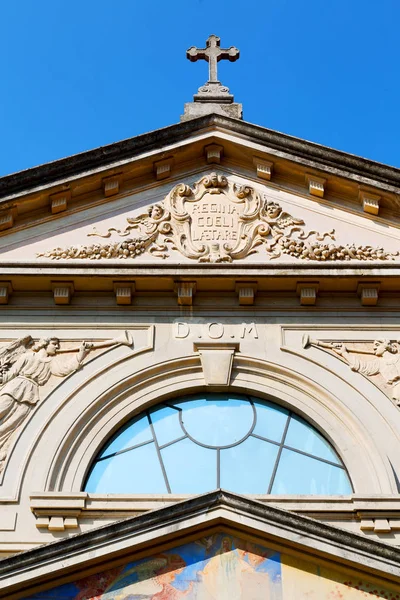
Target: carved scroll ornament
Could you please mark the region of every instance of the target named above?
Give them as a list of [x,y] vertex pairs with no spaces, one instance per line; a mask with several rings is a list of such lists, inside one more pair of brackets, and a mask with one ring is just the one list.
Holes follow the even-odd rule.
[[[328,342],[312,339],[309,335],[305,334],[303,338],[303,347],[306,348],[312,346],[325,349],[335,354],[339,357],[354,371],[368,377],[376,376],[378,384],[381,388],[392,400],[400,409],[400,342],[382,338],[369,342],[357,342],[352,344],[357,347],[349,347],[348,343],[338,342]],[[370,359],[364,360],[364,355],[371,355]]]
[[[147,251],[160,258],[168,258],[170,249],[177,250],[187,258],[207,263],[229,263],[257,252],[263,246],[267,259],[274,259],[284,255],[308,261],[341,261],[360,260],[365,261],[394,259],[399,253],[390,253],[379,247],[335,244],[335,230],[323,233],[313,230],[305,232],[303,220],[283,211],[280,205],[249,186],[242,186],[229,182],[226,177],[213,173],[201,179],[191,187],[184,184],[176,185],[163,202],[150,206],[147,213],[128,219],[125,230],[110,228],[105,234],[95,230],[87,235],[108,238],[115,234],[124,239],[117,241],[53,249],[37,255],[53,259],[133,259]],[[139,234],[135,237],[131,236],[134,230]]]
[[[132,346],[132,340],[128,332],[124,332],[120,337],[102,342],[91,342],[83,341],[77,348],[60,348],[60,340],[56,337],[43,338],[35,343],[30,335],[20,338],[0,349],[0,473],[3,468],[13,434],[24,422],[32,410],[40,400],[40,387],[45,385],[52,376],[65,377],[80,369],[86,356],[93,350],[109,347],[121,344]],[[70,352],[71,356],[64,355]]]

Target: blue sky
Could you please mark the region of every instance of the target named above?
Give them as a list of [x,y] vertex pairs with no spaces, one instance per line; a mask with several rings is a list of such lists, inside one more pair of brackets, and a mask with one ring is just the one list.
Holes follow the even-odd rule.
[[185,57],[186,49],[192,45],[203,46],[209,34],[219,34],[223,46],[237,45],[242,56],[237,63],[220,62],[220,79],[243,105],[245,120],[342,150],[400,167],[399,68],[399,49],[400,1],[395,0],[193,0],[4,0],[0,4],[0,176],[178,122],[184,105],[207,79],[207,64],[202,61],[191,63]]

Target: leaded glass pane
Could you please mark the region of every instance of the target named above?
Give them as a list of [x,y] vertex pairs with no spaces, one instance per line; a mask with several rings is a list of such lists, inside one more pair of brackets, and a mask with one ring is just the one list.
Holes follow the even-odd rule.
[[268,402],[262,402],[255,400],[255,405],[257,413],[257,421],[254,429],[254,433],[261,436],[274,441],[279,442],[281,441],[289,415],[288,411],[283,408]]
[[274,483],[272,489],[272,494],[296,494],[319,495],[346,494],[351,494],[352,490],[348,480],[347,475],[344,469],[301,454],[287,449],[283,449],[280,459]]
[[179,421],[179,413],[178,409],[167,406],[150,411],[150,418],[154,428],[158,443],[161,446],[183,436],[184,434]]
[[154,443],[150,443],[132,450],[101,460],[95,464],[95,466],[91,473],[86,486],[86,491],[99,494],[114,493],[120,494],[153,493],[167,493],[167,488],[164,479]]
[[129,424],[113,438],[110,444],[106,446],[106,447],[100,455],[100,457],[104,456],[108,456],[127,448],[138,445],[144,442],[152,440],[153,436],[150,429],[147,415]]
[[267,492],[279,447],[251,436],[241,444],[232,448],[221,450],[220,459],[220,487],[239,493],[252,494],[266,494]]
[[331,446],[314,428],[299,417],[293,415],[290,420],[289,426],[285,440],[285,446],[289,446],[300,450],[314,456],[328,460],[337,464],[342,464],[336,453]]
[[181,494],[199,494],[217,488],[217,474],[216,470],[217,458],[217,451],[213,449],[208,449],[193,443],[188,437],[171,445],[161,450],[162,457],[168,477],[171,493]]
[[189,403],[176,405],[182,407],[182,423],[185,430],[196,442],[213,447],[221,447],[234,444],[246,437],[253,427],[254,419],[254,410],[248,399],[234,398],[223,395],[210,395],[206,398],[198,398]]

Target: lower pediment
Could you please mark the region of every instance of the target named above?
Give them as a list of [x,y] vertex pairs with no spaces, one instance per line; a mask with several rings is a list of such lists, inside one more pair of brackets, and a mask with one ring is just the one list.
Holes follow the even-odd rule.
[[311,598],[355,598],[374,597],[394,599],[399,592],[398,581],[400,574],[400,550],[312,520],[223,491],[217,491],[180,503],[47,545],[0,562],[1,598],[41,600],[89,600],[175,599],[184,598],[209,600],[220,599],[283,600],[288,599],[305,600]]
[[114,598],[121,600],[143,599],[162,600],[189,598],[193,600],[263,600],[267,598],[275,600],[293,599],[304,600],[310,598],[350,598],[356,600],[369,596],[396,599],[395,588],[374,578],[336,569],[332,566],[305,559],[298,555],[288,554],[279,549],[263,545],[250,538],[242,537],[223,529],[199,538],[137,560],[78,579],[49,590],[36,593],[27,597],[32,600],[64,599],[73,600],[93,599],[104,600]]

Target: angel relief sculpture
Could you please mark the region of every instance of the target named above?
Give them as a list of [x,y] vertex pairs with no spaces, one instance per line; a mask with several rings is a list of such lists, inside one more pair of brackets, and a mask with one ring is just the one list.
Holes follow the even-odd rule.
[[[40,387],[45,385],[53,375],[62,378],[80,369],[86,356],[93,350],[122,344],[132,346],[132,340],[128,332],[124,332],[120,337],[102,342],[91,342],[83,341],[78,347],[61,349],[60,340],[56,337],[43,338],[35,343],[30,335],[12,342],[0,350],[0,472],[3,468],[12,436],[40,400]],[[69,352],[72,356],[65,356]]]
[[[380,380],[385,392],[389,395],[394,403],[400,408],[400,345],[398,341],[394,341],[384,338],[374,340],[371,350],[357,347],[351,348],[347,343],[339,342],[327,342],[311,339],[309,335],[305,334],[302,343],[304,348],[311,346],[328,349],[340,357],[354,371],[366,376],[379,376]],[[374,358],[365,360],[356,354],[361,355],[369,355]]]
[[[209,263],[231,262],[238,259],[243,259],[264,247],[266,259],[275,259],[285,254],[297,259],[318,261],[355,260],[388,260],[398,256],[398,252],[390,253],[383,249],[370,246],[342,245],[334,243],[335,230],[322,233],[313,230],[305,232],[303,220],[284,211],[281,206],[250,186],[234,184],[222,175],[212,173],[196,182],[193,187],[183,184],[176,185],[163,201],[149,207],[146,213],[133,218],[128,218],[125,229],[110,228],[104,234],[95,229],[86,235],[110,239],[114,234],[120,239],[106,243],[99,242],[87,245],[56,248],[37,255],[53,259],[133,259],[147,251],[158,258],[168,258],[170,249],[177,251],[187,258]],[[137,236],[131,235],[135,229]]]

